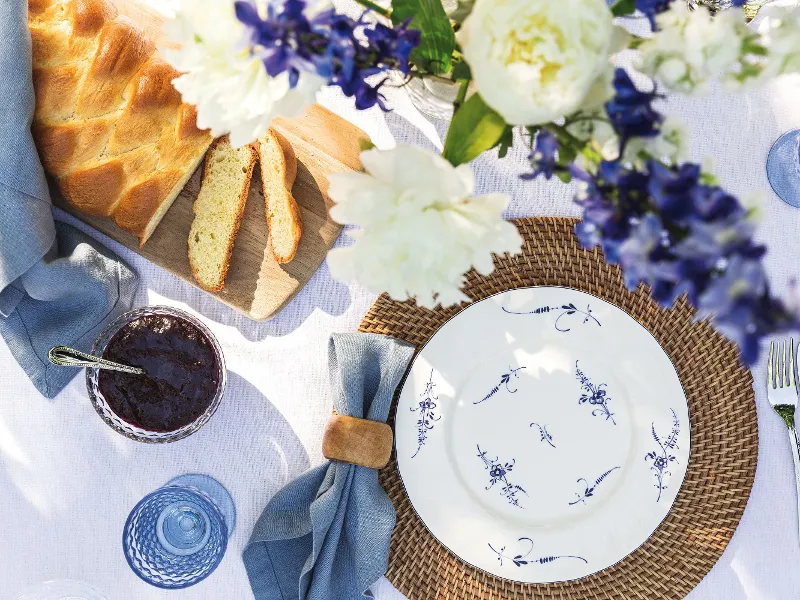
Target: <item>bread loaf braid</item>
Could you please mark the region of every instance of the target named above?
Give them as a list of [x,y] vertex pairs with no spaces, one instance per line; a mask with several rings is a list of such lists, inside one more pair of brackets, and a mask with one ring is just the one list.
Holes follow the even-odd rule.
[[121,228],[139,237],[140,245],[146,242],[202,158],[212,139],[208,132],[197,128],[195,107],[184,103],[170,82],[180,74],[155,54],[154,44],[135,23],[120,14],[109,0],[30,0],[28,21],[32,43],[32,63],[36,105],[32,130],[45,170],[55,177],[65,199],[75,208],[90,215],[111,216]]

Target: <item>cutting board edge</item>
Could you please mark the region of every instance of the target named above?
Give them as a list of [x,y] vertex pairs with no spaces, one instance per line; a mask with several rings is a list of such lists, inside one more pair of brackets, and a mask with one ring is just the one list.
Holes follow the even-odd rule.
[[[331,242],[326,245],[327,250],[325,254],[321,259],[314,267],[314,271],[307,281],[297,286],[293,292],[284,298],[280,304],[265,316],[257,316],[251,309],[247,311],[246,316],[252,320],[258,322],[266,322],[271,320],[281,312],[308,284],[327,258],[327,253],[335,244],[341,236],[344,228],[344,226],[332,221],[330,222],[335,223],[337,231]],[[233,305],[227,304],[239,312],[244,313],[242,309]],[[215,297],[224,302],[223,298],[215,294],[211,294]]]
[[[99,219],[103,217],[88,217],[72,207],[56,192],[51,194],[53,206],[75,218],[94,231],[104,236],[113,242],[135,253],[143,259],[203,292],[213,297],[238,313],[256,322],[266,322],[271,320],[281,312],[305,287],[310,279],[304,283],[299,283],[294,291],[283,299],[281,303],[265,315],[259,315],[250,309],[246,309],[230,301],[225,296],[204,289],[194,279],[172,271],[157,263],[124,244],[93,224],[89,219]],[[333,222],[337,230],[330,243],[326,245],[328,251],[332,248],[341,235],[344,228],[343,225]],[[327,252],[314,267],[314,274],[319,269],[326,258]],[[57,187],[52,183],[52,178],[48,175],[48,179],[51,184],[51,193]],[[108,224],[117,229],[116,225],[109,219]]]

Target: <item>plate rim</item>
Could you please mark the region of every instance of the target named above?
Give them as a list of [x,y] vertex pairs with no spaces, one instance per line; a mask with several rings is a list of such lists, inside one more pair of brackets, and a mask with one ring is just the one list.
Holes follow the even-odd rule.
[[[409,365],[402,380],[396,389],[396,398],[394,420],[394,438],[393,447],[395,455],[399,480],[411,508],[426,530],[439,545],[461,562],[488,576],[519,585],[539,585],[543,586],[581,581],[614,567],[640,550],[664,523],[672,512],[674,506],[683,491],[683,486],[692,461],[692,412],[683,382],[671,357],[655,337],[651,331],[625,309],[597,295],[581,289],[562,285],[534,285],[532,286],[523,286],[502,290],[472,301],[445,320],[417,351]],[[677,492],[667,512],[645,539],[630,552],[609,565],[573,579],[561,579],[545,582],[530,582],[495,574],[464,559],[440,539],[431,529],[422,517],[412,501],[397,459],[397,437],[396,433],[397,423],[396,410],[399,404],[403,389],[411,372],[426,346],[430,343],[439,331],[455,318],[476,304],[506,293],[518,290],[533,290],[542,288],[561,289],[580,292],[612,306],[626,315],[650,336],[667,359],[680,386],[686,406],[689,429],[688,433],[689,439],[688,455],[685,469]]]

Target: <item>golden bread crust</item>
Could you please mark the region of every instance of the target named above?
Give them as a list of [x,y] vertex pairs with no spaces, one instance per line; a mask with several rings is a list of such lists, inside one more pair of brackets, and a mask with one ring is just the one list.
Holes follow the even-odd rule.
[[165,171],[156,174],[129,189],[121,200],[114,214],[114,220],[119,227],[127,231],[135,234],[146,227],[152,215],[162,203],[164,198],[181,178],[183,173],[179,171]]
[[[281,151],[278,155],[279,164],[273,166],[279,171],[283,173],[283,190],[274,189],[265,172],[271,161],[265,154],[262,147],[263,142],[259,141],[258,146],[262,177],[262,189],[266,205],[266,215],[268,228],[270,232],[270,241],[274,258],[280,264],[288,263],[296,256],[302,235],[302,217],[300,209],[292,193],[292,188],[296,177],[297,169],[296,155],[291,145],[286,138],[271,127],[263,137],[266,142],[277,144]],[[292,239],[292,250],[286,254],[279,254],[272,243],[277,226],[277,222],[270,205],[271,194],[281,194],[285,202],[285,207],[288,212],[288,221],[289,233]]]
[[72,172],[60,179],[58,183],[68,202],[77,209],[90,215],[108,216],[112,214],[113,205],[108,202],[109,197],[116,199],[121,196],[125,182],[125,175],[123,166],[121,161],[116,160],[80,170]]
[[118,11],[112,3],[106,0],[75,0],[71,6],[72,11],[73,35],[84,37],[93,37],[100,31],[105,23],[114,19],[118,16]]
[[32,40],[33,78],[36,102],[32,131],[45,168],[55,178],[66,201],[77,209],[93,215],[113,216],[119,225],[145,242],[212,141],[208,132],[197,129],[195,108],[183,104],[171,81],[180,74],[156,55],[154,44],[139,26],[120,14],[110,0],[29,0],[28,22]]
[[51,125],[36,123],[31,127],[43,165],[48,172],[57,177],[66,175],[91,161],[100,154],[113,128],[113,120],[101,117],[79,124],[73,122]]

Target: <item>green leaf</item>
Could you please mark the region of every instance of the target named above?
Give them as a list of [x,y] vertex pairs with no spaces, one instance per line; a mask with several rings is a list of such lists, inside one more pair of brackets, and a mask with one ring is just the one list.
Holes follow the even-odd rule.
[[499,143],[507,128],[504,119],[484,102],[477,92],[467,100],[455,113],[448,131],[443,154],[445,158],[455,166],[472,160],[484,151],[494,147]]
[[574,146],[565,144],[559,143],[558,153],[559,155],[559,163],[567,165],[575,161],[578,154],[578,150]]
[[452,79],[457,80],[472,80],[471,71],[469,66],[466,62],[462,61],[455,64],[452,71]]
[[526,126],[525,128],[529,135],[528,137],[529,145],[532,149],[534,144],[537,133],[540,131],[541,127],[542,126],[536,125],[532,126]]
[[457,7],[449,13],[449,18],[458,23],[462,23],[472,11],[476,0],[457,0]]
[[375,148],[375,144],[371,140],[367,138],[359,138],[358,142],[359,146],[361,152],[367,151]]
[[706,172],[702,172],[699,178],[701,182],[705,185],[710,186],[715,186],[719,185],[719,180],[715,175]]
[[562,171],[560,170],[555,172],[555,175],[563,182],[567,184],[571,182],[572,177],[569,171]]
[[616,0],[610,7],[612,14],[616,17],[624,16],[629,15],[635,12],[635,0]]
[[751,54],[757,56],[768,56],[768,49],[759,43],[759,36],[752,36],[742,41],[742,52],[745,54]]
[[503,158],[507,155],[508,151],[513,145],[513,126],[507,124],[506,127],[498,141],[496,145],[498,146],[498,157]]
[[421,42],[412,52],[410,58],[412,63],[422,70],[436,74],[449,73],[451,66],[451,56],[455,48],[455,36],[453,28],[440,0],[393,0],[391,17],[394,24],[398,25],[411,18],[410,28],[418,29],[421,33]]

